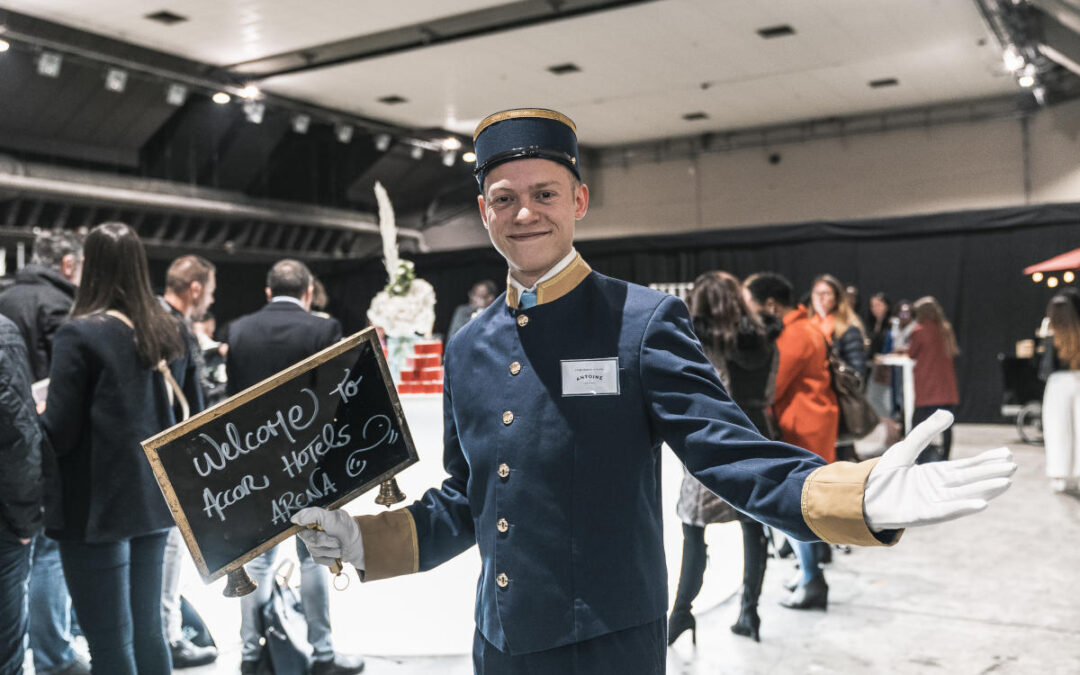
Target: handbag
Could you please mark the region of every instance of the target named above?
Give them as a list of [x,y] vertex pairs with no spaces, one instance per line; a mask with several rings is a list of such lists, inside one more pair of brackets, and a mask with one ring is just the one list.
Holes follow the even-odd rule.
[[276,570],[270,597],[261,610],[265,643],[258,671],[283,675],[308,675],[312,660],[312,650],[307,641],[307,625],[299,594],[289,583],[294,567],[292,561],[285,560]]
[[881,422],[879,416],[867,399],[863,391],[861,375],[842,360],[836,352],[832,344],[828,344],[827,355],[832,387],[836,395],[840,414],[838,430],[841,436],[846,435],[859,439],[867,435]]
[[202,618],[186,597],[181,594],[182,636],[197,646],[203,647],[212,646],[216,647],[216,643]]

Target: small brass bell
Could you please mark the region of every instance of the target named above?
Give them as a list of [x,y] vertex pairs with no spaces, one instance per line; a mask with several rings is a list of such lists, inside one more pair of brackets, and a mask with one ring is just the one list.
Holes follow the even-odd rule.
[[405,495],[400,489],[395,478],[391,477],[390,479],[381,483],[379,493],[375,499],[375,503],[389,508],[393,504],[401,502],[405,500]]
[[223,596],[232,598],[239,597],[252,593],[257,587],[257,583],[252,579],[243,566],[228,572],[226,586],[223,591]]

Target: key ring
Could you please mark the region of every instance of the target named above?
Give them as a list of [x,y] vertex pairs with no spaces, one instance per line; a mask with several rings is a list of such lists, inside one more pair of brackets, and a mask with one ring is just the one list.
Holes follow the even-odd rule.
[[[343,563],[339,557],[329,566],[329,570],[334,576],[333,587],[338,591],[343,591],[347,589],[351,582],[350,578],[343,570]],[[307,526],[309,530],[324,531],[320,524],[312,524]]]

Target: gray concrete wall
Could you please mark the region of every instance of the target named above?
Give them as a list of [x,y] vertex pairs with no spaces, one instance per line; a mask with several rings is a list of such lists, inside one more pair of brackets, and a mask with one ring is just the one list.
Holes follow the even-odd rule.
[[[593,239],[811,221],[857,219],[1039,203],[1080,201],[1080,101],[1041,110],[1026,120],[1017,117],[892,131],[760,148],[702,154],[690,159],[634,160],[625,166],[585,167],[592,194],[590,214],[579,226],[578,237]],[[426,231],[430,250],[469,248],[489,243],[477,215]],[[1028,140],[1028,162],[1024,152],[1025,132]],[[775,164],[768,159],[774,154],[780,157]]]

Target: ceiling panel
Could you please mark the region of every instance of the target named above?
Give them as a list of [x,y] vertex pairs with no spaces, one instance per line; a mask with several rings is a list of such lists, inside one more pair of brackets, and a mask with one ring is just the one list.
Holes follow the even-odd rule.
[[[484,114],[507,107],[541,105],[566,111],[577,121],[584,144],[609,145],[709,131],[741,128],[1016,93],[1020,90],[1002,68],[999,49],[972,3],[959,0],[833,0],[825,3],[800,0],[667,0],[313,71],[272,78],[264,82],[264,88],[412,127],[444,127],[467,133]],[[795,36],[765,40],[756,34],[758,28],[787,23],[795,29]],[[546,71],[549,65],[575,62],[583,71],[558,77]],[[872,90],[869,81],[896,77],[899,86]],[[390,94],[403,96],[407,103],[387,107],[376,100]],[[708,120],[685,122],[683,113],[707,112]]]
[[[1004,72],[999,47],[972,0],[658,0],[626,7],[267,79],[259,83],[265,90],[407,127],[444,128],[468,134],[485,114],[508,107],[543,106],[563,110],[577,121],[583,144],[606,146],[684,135],[844,116],[1020,93],[1011,75]],[[117,0],[0,0],[5,7],[215,64],[227,64],[503,4],[507,0],[308,0],[301,2],[262,0],[173,0],[154,5]],[[142,18],[161,8],[190,18],[170,28]],[[756,34],[759,28],[789,24],[796,35],[766,40]],[[582,72],[556,77],[547,68],[573,62]],[[898,86],[875,89],[868,82],[888,78],[898,79]],[[395,94],[407,102],[388,106],[378,99]],[[683,114],[705,112],[705,120],[684,121]]]
[[[232,64],[325,43],[413,24],[444,16],[504,4],[507,0],[407,0],[400,2],[381,0],[159,0],[155,2],[123,0],[0,0],[3,8],[215,65]],[[187,21],[169,25],[146,19],[146,15],[163,10],[185,17]]]

